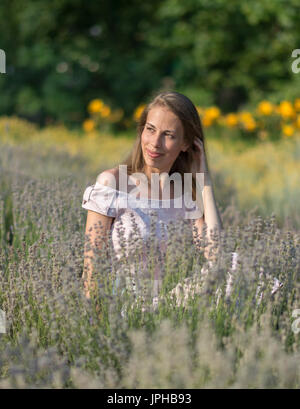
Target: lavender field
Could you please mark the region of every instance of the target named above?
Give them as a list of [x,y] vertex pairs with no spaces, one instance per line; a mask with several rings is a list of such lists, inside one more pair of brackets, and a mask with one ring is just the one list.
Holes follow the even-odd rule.
[[[225,190],[220,186],[218,199],[224,228],[219,242],[214,243],[220,249],[217,263],[208,263],[192,241],[191,230],[186,223],[170,225],[167,258],[162,263],[165,273],[162,292],[155,304],[148,287],[156,260],[155,246],[149,246],[149,260],[147,271],[134,279],[138,280],[142,290],[142,298],[129,284],[124,292],[112,290],[117,264],[109,247],[109,258],[100,250],[95,258],[95,276],[99,286],[98,296],[89,301],[85,299],[81,277],[83,269],[84,230],[86,213],[81,207],[83,190],[93,179],[94,175],[84,158],[49,149],[46,153],[40,151],[38,144],[28,148],[3,144],[0,148],[0,307],[5,313],[5,332],[0,334],[0,388],[27,388],[300,388],[300,234],[294,212],[279,220],[271,207],[268,215],[260,215],[255,206],[249,211],[229,202]],[[135,249],[129,262],[139,263],[140,241],[134,236]],[[206,238],[204,229],[200,245],[205,246]],[[223,180],[216,178],[216,189]]]

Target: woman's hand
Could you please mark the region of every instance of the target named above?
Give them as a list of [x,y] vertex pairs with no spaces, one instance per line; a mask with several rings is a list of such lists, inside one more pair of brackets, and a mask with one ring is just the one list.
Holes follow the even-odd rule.
[[192,151],[193,153],[193,159],[192,172],[195,173],[209,173],[208,169],[206,156],[204,148],[204,144],[203,141],[198,138],[196,139],[195,139]]

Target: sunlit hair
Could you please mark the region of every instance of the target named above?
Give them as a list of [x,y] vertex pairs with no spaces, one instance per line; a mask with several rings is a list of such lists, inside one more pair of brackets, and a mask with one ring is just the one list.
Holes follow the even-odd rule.
[[[159,106],[168,108],[171,111],[180,119],[184,130],[184,141],[188,143],[189,147],[186,152],[181,151],[172,166],[169,172],[169,178],[175,172],[181,174],[182,183],[184,183],[184,173],[192,173],[191,166],[193,158],[192,149],[195,139],[199,139],[203,141],[203,145],[205,144],[203,131],[200,118],[196,108],[189,98],[177,92],[162,92],[155,96],[145,107],[139,119],[137,126],[137,136],[132,151],[122,164],[127,165],[128,176],[137,172],[143,172],[145,164],[141,144],[141,136],[144,129],[149,111],[153,108]],[[192,179],[192,196],[193,200],[196,200],[196,188],[195,175],[193,172]],[[184,192],[184,186],[182,186],[183,190]]]

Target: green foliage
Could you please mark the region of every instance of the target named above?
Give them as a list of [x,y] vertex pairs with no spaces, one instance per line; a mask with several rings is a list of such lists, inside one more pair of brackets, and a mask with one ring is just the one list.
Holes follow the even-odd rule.
[[205,105],[216,104],[225,111],[233,111],[244,104],[254,103],[273,93],[276,101],[283,94],[293,100],[299,87],[300,76],[291,72],[291,51],[299,47],[300,35],[298,18],[300,7],[298,0],[255,1],[219,0],[192,0],[186,1],[174,0],[143,2],[136,0],[108,2],[87,2],[83,0],[27,0],[3,0],[0,5],[1,33],[0,47],[7,52],[7,74],[0,76],[0,114],[18,114],[41,123],[52,120],[65,121],[69,124],[80,124],[86,116],[86,105],[94,98],[101,98],[114,108],[123,108],[126,116],[131,115],[136,106],[147,99],[155,91],[172,88],[189,96],[196,104]]

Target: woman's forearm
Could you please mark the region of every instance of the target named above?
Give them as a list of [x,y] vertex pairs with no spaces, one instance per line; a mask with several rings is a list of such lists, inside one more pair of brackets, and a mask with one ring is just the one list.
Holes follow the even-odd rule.
[[94,264],[97,260],[97,254],[101,251],[105,252],[104,258],[108,257],[107,249],[108,239],[109,233],[113,218],[88,210],[85,232],[84,255],[84,266],[82,278],[83,279],[84,287],[85,294],[88,299],[91,295],[91,290],[96,290],[96,283],[93,279],[93,272]]
[[202,196],[204,217],[202,221],[197,223],[198,231],[199,236],[201,236],[204,223],[205,222],[207,226],[207,237],[209,242],[204,251],[204,255],[207,260],[215,259],[216,254],[209,254],[212,247],[211,231],[213,232],[216,227],[219,232],[223,229],[222,221],[216,204],[211,177],[209,172],[205,172],[204,177],[204,186],[202,186]]
[[220,230],[223,229],[222,221],[217,207],[214,195],[213,187],[211,178],[209,173],[205,173],[204,180],[204,187],[202,193],[204,212],[204,216],[208,229],[208,233],[216,227]]
[[93,267],[93,263],[92,260],[94,256],[94,252],[91,250],[89,251],[85,251],[84,256],[84,267],[82,276],[84,287],[84,291],[86,298],[90,299],[90,291],[94,289],[95,289],[95,284],[92,280]]

